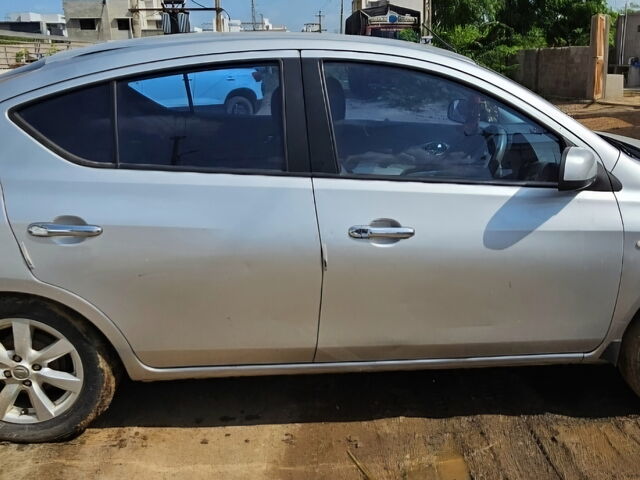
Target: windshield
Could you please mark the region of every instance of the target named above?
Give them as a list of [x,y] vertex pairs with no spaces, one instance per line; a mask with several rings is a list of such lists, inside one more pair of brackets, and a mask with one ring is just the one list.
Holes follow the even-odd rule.
[[623,141],[611,138],[611,137],[603,135],[598,135],[603,139],[629,156],[638,160],[640,160],[640,148],[637,147]]

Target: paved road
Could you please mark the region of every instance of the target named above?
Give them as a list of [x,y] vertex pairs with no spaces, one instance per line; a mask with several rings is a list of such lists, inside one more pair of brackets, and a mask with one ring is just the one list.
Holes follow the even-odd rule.
[[193,479],[363,479],[458,479],[640,479],[640,401],[631,393],[611,366],[557,366],[513,369],[466,370],[225,379],[146,384],[129,382],[123,384],[111,409],[85,434],[71,442],[51,445],[0,445],[0,479],[55,479],[117,478],[156,479],[182,477]]

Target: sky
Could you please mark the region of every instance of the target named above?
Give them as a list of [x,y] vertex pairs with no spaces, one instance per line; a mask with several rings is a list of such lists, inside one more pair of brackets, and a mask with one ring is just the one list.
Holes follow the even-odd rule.
[[[323,21],[328,32],[337,32],[339,28],[340,1],[344,1],[345,17],[350,13],[351,0],[255,0],[257,14],[263,14],[273,25],[285,25],[292,31],[300,31],[305,23],[318,21],[315,16],[321,9],[326,16]],[[9,12],[31,11],[41,13],[62,13],[62,0],[0,0],[0,19],[4,19]],[[222,5],[232,18],[247,21],[251,20],[250,0],[222,0]],[[193,12],[191,18],[191,25],[197,27],[207,22],[211,23],[213,19],[213,12],[197,13]],[[616,9],[624,8],[625,0],[609,0],[609,4]],[[206,6],[212,6],[215,0],[196,0],[196,2]],[[193,0],[187,0],[187,5],[191,7],[197,7]]]
[[[273,25],[285,25],[292,31],[300,31],[305,23],[318,22],[315,16],[321,9],[326,16],[323,20],[329,32],[338,32],[339,26],[340,0],[255,0],[258,22],[262,13]],[[0,0],[0,19],[4,19],[8,13],[15,12],[62,13],[62,0]],[[222,0],[222,7],[230,14],[231,18],[246,21],[251,21],[251,0]],[[191,25],[197,27],[206,22],[212,23],[213,17],[213,12],[195,13],[191,13]],[[351,0],[344,0],[345,18],[350,12]],[[205,6],[213,6],[214,0],[195,0]],[[193,0],[187,0],[187,7],[197,7]]]

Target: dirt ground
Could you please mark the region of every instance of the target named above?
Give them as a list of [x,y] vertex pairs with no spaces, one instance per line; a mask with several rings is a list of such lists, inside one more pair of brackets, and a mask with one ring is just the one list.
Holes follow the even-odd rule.
[[632,105],[578,104],[573,103],[559,104],[558,107],[566,113],[571,115],[590,129],[602,131],[609,131],[617,134],[636,138],[640,138],[640,97],[634,97],[628,102]]
[[[174,479],[328,479],[476,480],[485,479],[588,480],[640,479],[640,401],[628,389],[612,366],[559,366],[521,368],[223,379],[144,384],[126,381],[120,388],[111,409],[81,437],[66,443],[42,445],[0,444],[0,479]],[[611,131],[640,138],[640,108],[596,105],[568,104],[560,106],[591,128]]]
[[126,382],[119,391],[111,409],[82,436],[68,443],[48,445],[0,445],[1,479],[172,479],[367,479],[447,480],[484,479],[640,479],[640,401],[627,389],[614,368],[604,365],[491,369],[226,379],[145,384]]

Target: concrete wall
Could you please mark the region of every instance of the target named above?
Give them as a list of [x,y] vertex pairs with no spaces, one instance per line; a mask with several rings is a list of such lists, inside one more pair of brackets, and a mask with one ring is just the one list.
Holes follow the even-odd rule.
[[548,97],[571,98],[587,98],[587,81],[592,63],[591,61],[590,46],[575,46],[573,47],[548,48],[519,51],[514,60],[517,66],[511,75],[514,80],[535,92]]
[[616,58],[614,63],[628,65],[630,57],[640,57],[640,12],[635,13],[629,13],[625,23],[625,16],[621,15],[617,17],[616,44]]

